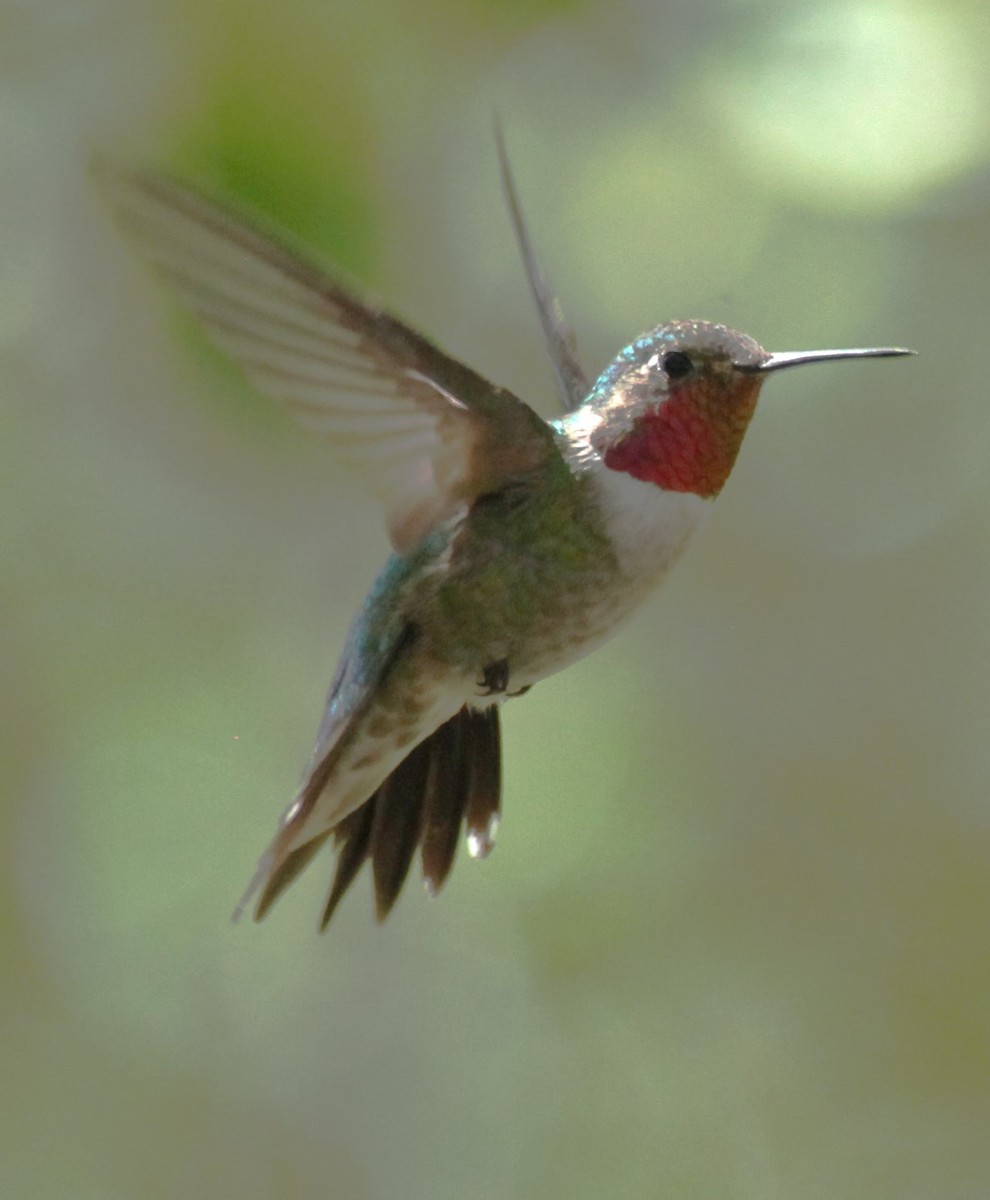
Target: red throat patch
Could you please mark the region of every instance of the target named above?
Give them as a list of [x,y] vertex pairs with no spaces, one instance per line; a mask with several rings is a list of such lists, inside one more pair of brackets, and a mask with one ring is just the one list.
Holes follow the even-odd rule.
[[735,462],[744,435],[754,411],[761,382],[756,378],[740,378],[727,387],[710,379],[677,386],[656,408],[647,411],[626,434],[604,451],[603,460],[606,466],[671,491],[692,493],[704,498],[715,497],[724,485]]

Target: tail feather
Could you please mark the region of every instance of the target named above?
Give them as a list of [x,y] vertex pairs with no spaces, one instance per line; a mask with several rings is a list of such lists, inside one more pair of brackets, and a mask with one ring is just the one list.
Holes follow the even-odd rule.
[[337,865],[330,892],[325,905],[320,925],[321,931],[326,928],[338,904],[359,872],[370,851],[372,827],[375,811],[375,796],[344,819],[334,830],[334,841],[337,848]]
[[421,810],[434,750],[434,734],[414,748],[378,789],[371,802],[374,809],[370,847],[377,919],[380,923],[388,916],[406,879],[420,836]]
[[[469,851],[473,857],[485,857],[493,848],[500,807],[500,731],[497,705],[480,712],[466,706],[414,748],[368,800],[332,830],[337,853],[337,866],[319,926],[324,930],[367,858],[371,860],[377,920],[384,921],[402,890],[418,845],[427,891],[436,896],[453,866],[462,826],[466,827]],[[267,882],[255,918],[260,919],[275,898],[294,879],[329,835],[324,834],[289,855]]]
[[499,711],[497,707],[492,706],[483,711],[466,710],[465,718],[470,722],[467,799],[465,818],[469,851],[472,857],[485,858],[494,847],[500,816],[501,784],[501,753]]
[[254,912],[254,920],[259,922],[282,893],[297,877],[309,863],[325,842],[332,831],[326,831],[286,855],[271,872],[266,879]]
[[500,809],[500,731],[498,706],[492,706],[481,712],[466,706],[417,745],[363,804],[330,829],[280,858],[274,848],[262,863],[247,896],[258,887],[262,891],[254,915],[259,921],[332,835],[337,852],[336,868],[319,927],[324,930],[366,860],[371,859],[377,920],[385,920],[397,900],[419,846],[425,884],[432,896],[440,890],[452,867],[462,826],[466,827],[469,852],[474,857],[485,857],[493,847]]
[[436,895],[447,878],[454,861],[468,794],[468,740],[466,736],[468,709],[463,709],[438,729],[432,737],[431,770],[422,802],[420,848],[424,882],[431,895]]

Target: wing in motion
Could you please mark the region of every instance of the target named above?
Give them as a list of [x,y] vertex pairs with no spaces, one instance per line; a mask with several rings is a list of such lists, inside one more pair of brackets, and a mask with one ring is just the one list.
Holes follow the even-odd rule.
[[496,120],[495,131],[502,182],[531,291],[537,308],[554,372],[559,394],[566,410],[571,411],[579,407],[589,393],[591,386],[577,357],[574,333],[564,316],[560,305],[542,269],[528,232],[510,164],[501,126]]
[[[496,388],[393,317],[366,305],[286,245],[179,183],[151,174],[115,172],[101,165],[98,178],[119,222],[201,322],[213,341],[236,361],[257,389],[282,401],[300,422],[325,434],[382,499],[401,577],[429,532],[446,519],[466,511],[476,499],[537,476],[559,453],[551,427],[511,393]],[[424,726],[411,752],[391,758],[380,775],[368,766],[364,796],[354,783],[383,693],[394,687],[402,704],[409,655],[415,643],[395,604],[387,613],[395,628],[364,643],[360,620],[333,688],[311,768],[298,796],[286,813],[241,905],[260,891],[256,914],[259,919],[331,836],[338,849],[337,869],[323,917],[324,926],[364,861],[371,859],[379,920],[388,915],[419,847],[429,890],[438,891],[450,870],[462,824],[472,853],[481,857],[491,846],[500,804],[500,743],[498,708],[447,710]],[[523,231],[523,246],[533,280],[532,257]]]
[[182,184],[154,174],[119,172],[99,163],[95,173],[117,219],[204,326],[213,341],[236,361],[257,389],[281,401],[301,423],[323,433],[383,501],[391,540],[399,551],[414,547],[431,528],[505,481],[538,468],[555,451],[548,426],[525,403],[447,355],[397,319],[367,305],[287,246],[282,237],[266,234]]

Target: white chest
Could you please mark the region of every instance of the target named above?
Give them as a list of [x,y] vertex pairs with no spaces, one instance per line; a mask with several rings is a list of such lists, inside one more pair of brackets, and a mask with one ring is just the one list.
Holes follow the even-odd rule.
[[669,491],[621,472],[609,470],[597,456],[584,464],[594,480],[608,533],[614,545],[621,569],[633,585],[638,583],[646,590],[652,590],[681,555],[691,536],[710,512],[712,502],[693,494]]

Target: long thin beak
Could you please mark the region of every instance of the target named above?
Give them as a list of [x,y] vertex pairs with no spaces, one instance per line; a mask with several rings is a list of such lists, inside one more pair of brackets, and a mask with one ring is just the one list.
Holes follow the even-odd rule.
[[810,363],[855,358],[880,357],[891,357],[911,355],[917,353],[911,349],[883,347],[885,348],[870,348],[772,353],[762,362],[749,368],[759,373],[765,373]]

